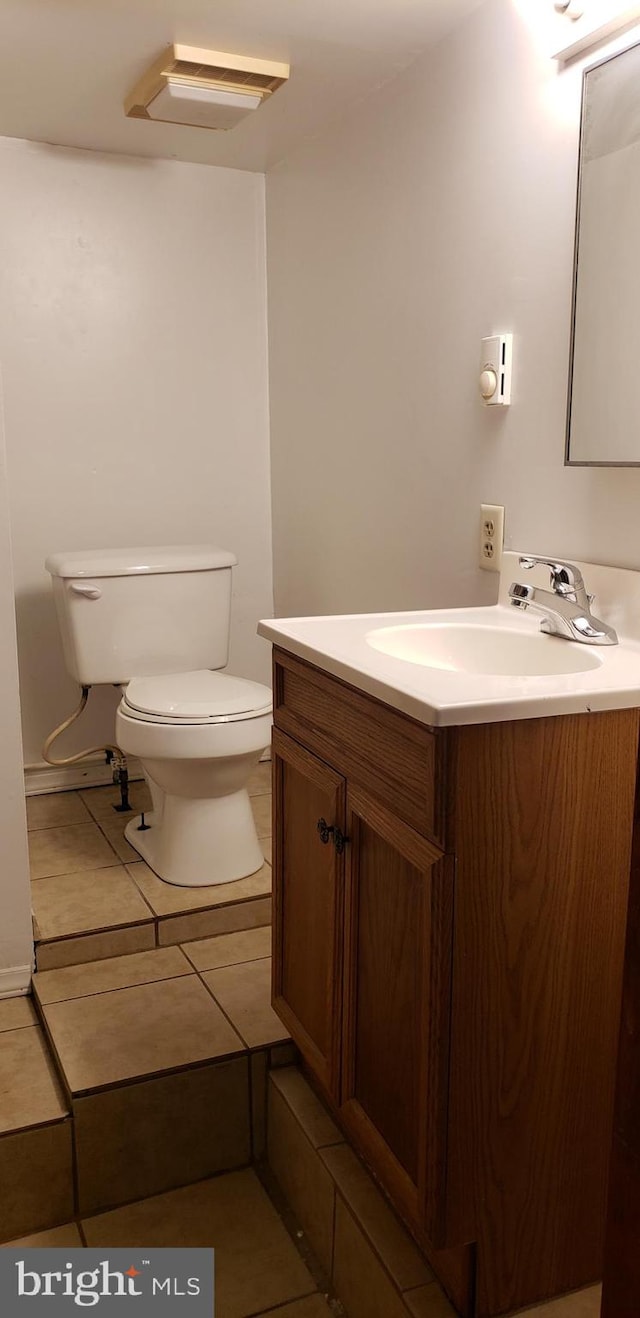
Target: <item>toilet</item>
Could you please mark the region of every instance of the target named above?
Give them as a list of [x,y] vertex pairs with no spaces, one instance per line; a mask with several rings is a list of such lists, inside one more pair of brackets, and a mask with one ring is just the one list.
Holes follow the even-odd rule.
[[264,862],[247,791],[248,778],[271,740],[272,702],[270,687],[219,671],[228,661],[232,569],[237,561],[231,551],[198,545],[57,553],[47,558],[68,672],[82,686],[109,684],[123,688],[116,716],[116,743],[124,753],[139,758],[151,793],[153,810],[128,822],[125,838],[161,879],[179,886],[197,887],[231,882],[256,872]]

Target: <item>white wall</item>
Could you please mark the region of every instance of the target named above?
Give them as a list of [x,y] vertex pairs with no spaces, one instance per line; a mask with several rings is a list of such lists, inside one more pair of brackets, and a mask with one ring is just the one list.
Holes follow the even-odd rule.
[[[26,762],[38,763],[43,739],[75,706],[77,690],[65,675],[44,557],[49,551],[106,546],[212,541],[237,551],[230,665],[237,674],[269,680],[269,647],[255,636],[257,618],[272,611],[264,238],[264,179],[259,175],[194,165],[102,155],[4,139],[0,141],[0,358],[4,370],[8,461]],[[59,747],[62,753],[111,737],[114,692],[97,692],[78,732]]]
[[33,949],[31,919],[25,804],[23,783],[13,582],[7,491],[3,411],[2,380],[0,375],[0,694],[0,954],[0,996],[26,990],[29,984]]
[[[282,614],[454,605],[494,600],[497,578],[476,569],[480,502],[505,503],[509,547],[640,568],[639,471],[568,469],[563,466],[579,121],[581,66],[558,74],[539,24],[552,7],[539,0],[487,0],[452,35],[318,140],[308,143],[267,176],[267,195],[273,499],[276,612]],[[481,407],[476,386],[481,337],[503,330],[515,332],[515,404],[505,413]]]

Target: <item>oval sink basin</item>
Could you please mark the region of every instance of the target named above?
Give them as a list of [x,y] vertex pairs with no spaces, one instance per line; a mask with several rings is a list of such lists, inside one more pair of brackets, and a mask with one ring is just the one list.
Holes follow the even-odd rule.
[[517,677],[555,675],[585,672],[600,667],[602,659],[593,649],[539,632],[533,633],[512,629],[466,624],[434,623],[394,626],[374,630],[366,636],[367,643],[375,650],[406,662],[436,669],[467,674],[512,676]]

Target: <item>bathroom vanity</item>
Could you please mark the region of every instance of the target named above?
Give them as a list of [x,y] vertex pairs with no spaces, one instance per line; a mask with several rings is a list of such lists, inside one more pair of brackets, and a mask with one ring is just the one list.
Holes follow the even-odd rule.
[[[341,639],[317,640],[322,619],[261,623],[261,632],[274,641],[274,1005],[340,1124],[422,1246],[460,1314],[486,1318],[596,1281],[601,1273],[637,763],[640,693],[620,695],[629,662],[640,687],[640,650],[617,648],[593,670],[517,678],[502,673],[491,704],[477,697],[486,673],[465,684],[464,697],[443,699],[456,688],[450,671],[430,672],[429,691],[441,692],[435,706],[420,687],[421,668],[394,658],[377,669],[353,640],[354,620],[345,619]],[[520,624],[507,610],[468,610],[507,630]],[[560,666],[585,649],[546,636]]]

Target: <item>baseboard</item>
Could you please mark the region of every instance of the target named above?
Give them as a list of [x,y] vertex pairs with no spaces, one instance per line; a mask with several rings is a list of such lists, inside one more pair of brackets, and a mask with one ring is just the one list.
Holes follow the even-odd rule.
[[[112,780],[112,768],[105,763],[103,756],[94,756],[73,765],[60,767],[48,765],[44,762],[25,766],[24,775],[26,796],[54,793],[110,784]],[[140,762],[134,757],[128,757],[128,769],[130,781],[142,779],[143,774]],[[261,757],[261,762],[270,761],[271,752],[269,747]]]
[[[26,766],[24,771],[26,796],[53,793],[111,784],[113,779],[112,767],[106,763],[103,756],[98,755],[81,761],[74,765],[57,767],[48,765],[44,762]],[[143,775],[140,763],[135,757],[128,757],[128,769],[130,781],[141,779]]]
[[0,970],[0,1000],[11,997],[21,996],[27,994],[30,988],[32,973],[32,968],[29,964]]

